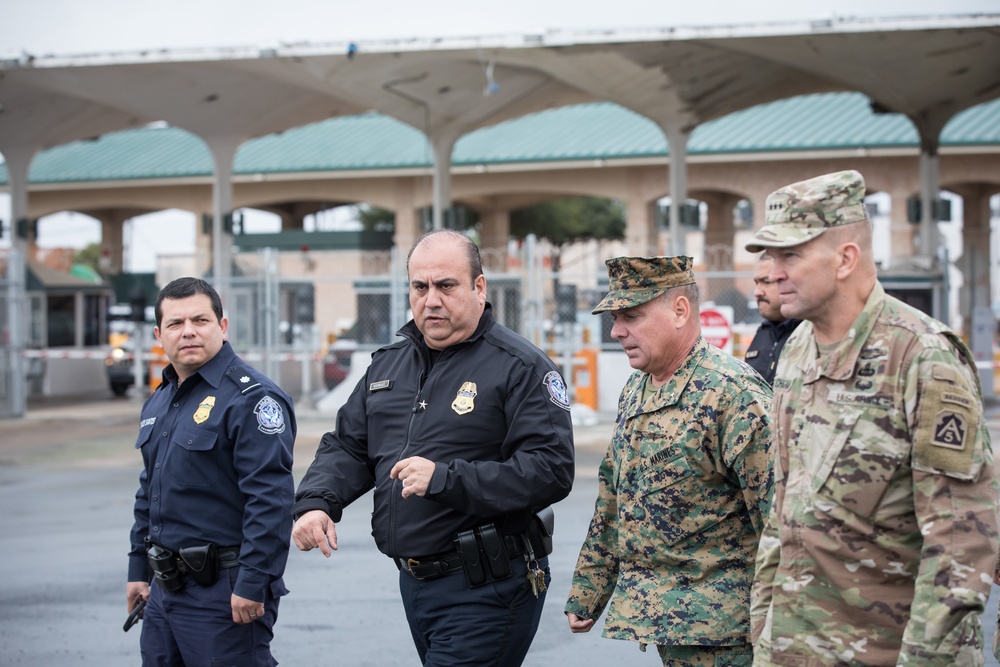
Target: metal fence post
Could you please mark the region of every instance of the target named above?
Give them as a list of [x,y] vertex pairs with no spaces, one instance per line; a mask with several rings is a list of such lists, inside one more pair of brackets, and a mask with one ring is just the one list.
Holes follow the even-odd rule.
[[7,308],[8,364],[9,410],[2,411],[1,416],[22,417],[26,411],[27,381],[25,369],[26,331],[25,284],[25,267],[24,256],[15,246],[8,251],[7,272]]
[[405,267],[401,266],[402,256],[398,248],[394,245],[390,250],[390,285],[389,289],[390,299],[390,339],[405,323],[405,306],[408,302],[407,295],[408,290],[403,287],[405,272]]
[[263,371],[266,376],[274,381],[279,383],[277,361],[275,348],[276,342],[278,309],[277,262],[277,252],[274,248],[268,247],[260,250],[263,279],[263,299],[262,310],[264,322],[263,333]]

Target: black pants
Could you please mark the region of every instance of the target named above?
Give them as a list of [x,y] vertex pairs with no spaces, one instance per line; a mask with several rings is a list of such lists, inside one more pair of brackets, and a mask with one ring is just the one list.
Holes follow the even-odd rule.
[[[518,667],[523,661],[539,624],[545,593],[535,597],[526,578],[527,570],[524,560],[518,557],[511,561],[512,575],[506,579],[470,589],[462,573],[431,580],[418,581],[405,570],[400,572],[400,590],[411,633],[422,664],[426,667]],[[542,559],[539,564],[545,572],[547,584],[550,580],[548,559]]]
[[187,576],[182,590],[167,593],[155,582],[151,584],[151,595],[141,623],[140,650],[144,667],[212,667],[216,665],[231,665],[245,667],[272,667],[277,664],[269,650],[277,617],[279,597],[288,592],[281,580],[272,583],[265,604],[264,616],[249,624],[235,624],[232,619],[231,598],[239,567],[222,570],[216,583],[209,587],[198,586]]

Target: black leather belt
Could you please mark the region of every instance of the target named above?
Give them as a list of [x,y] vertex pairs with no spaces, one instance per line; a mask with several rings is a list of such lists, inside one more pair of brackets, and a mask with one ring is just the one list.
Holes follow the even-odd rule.
[[226,547],[217,549],[218,561],[218,569],[226,569],[237,566],[239,565],[240,547]]
[[[217,551],[218,565],[218,569],[226,569],[239,566],[240,547],[219,547]],[[188,574],[188,568],[185,562],[179,556],[175,556],[178,571],[184,574]]]
[[[457,552],[448,552],[443,554],[421,558],[394,558],[398,568],[406,571],[419,580],[430,580],[459,573],[463,571],[462,558]],[[512,559],[525,553],[524,541],[520,535],[516,536],[506,535],[504,540],[508,556]]]

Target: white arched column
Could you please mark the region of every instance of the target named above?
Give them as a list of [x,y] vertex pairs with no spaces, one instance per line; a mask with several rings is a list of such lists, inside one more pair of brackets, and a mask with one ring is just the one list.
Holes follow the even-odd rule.
[[243,139],[236,136],[210,136],[203,137],[212,155],[214,167],[213,195],[212,246],[212,267],[215,288],[222,299],[224,307],[228,306],[228,296],[230,291],[233,242],[231,224],[233,189],[232,178],[235,153]]
[[682,227],[680,217],[682,208],[687,198],[687,144],[691,133],[674,124],[661,123],[661,127],[667,137],[669,153],[669,178],[671,202],[669,219],[670,255],[686,255],[686,234]]
[[451,207],[451,155],[457,138],[457,134],[450,132],[431,135],[429,139],[432,146],[434,158],[433,173],[433,229],[440,229],[444,227],[444,212]]

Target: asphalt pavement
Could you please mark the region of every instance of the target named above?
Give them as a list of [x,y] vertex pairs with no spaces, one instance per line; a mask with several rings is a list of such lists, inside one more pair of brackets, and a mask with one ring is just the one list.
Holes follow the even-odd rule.
[[[141,400],[131,395],[121,399],[84,397],[68,400],[31,402],[25,418],[0,421],[0,625],[0,665],[22,667],[77,665],[125,666],[139,664],[138,627],[124,634],[126,560],[132,503],[142,462],[134,446]],[[350,667],[418,665],[399,598],[396,567],[375,548],[370,529],[371,500],[367,496],[349,507],[337,529],[341,548],[328,560],[316,551],[303,553],[291,548],[285,579],[292,594],[282,600],[272,650],[280,664],[298,666],[338,664]],[[641,653],[636,644],[601,638],[599,625],[587,635],[571,635],[562,612],[577,554],[591,517],[597,488],[596,471],[613,426],[607,419],[576,429],[578,469],[571,496],[556,505],[555,549],[550,561],[553,579],[540,626],[524,667],[560,665],[659,665],[655,651]],[[320,436],[332,427],[331,415],[300,411],[294,470],[298,479],[310,463]],[[995,586],[982,622],[992,644],[1000,587]],[[994,442],[1000,442],[1000,406],[990,406],[990,421]],[[999,666],[989,654],[986,665]]]

